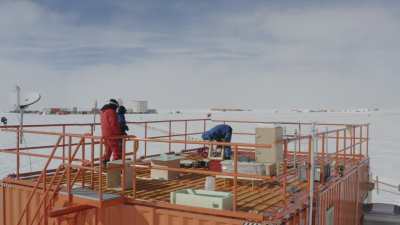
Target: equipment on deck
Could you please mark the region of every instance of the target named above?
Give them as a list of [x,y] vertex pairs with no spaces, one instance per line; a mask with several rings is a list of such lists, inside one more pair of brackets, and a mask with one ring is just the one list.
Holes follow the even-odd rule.
[[203,190],[184,189],[176,191],[170,193],[170,200],[171,204],[176,204],[189,206],[196,207],[208,208],[212,209],[231,210],[232,208],[232,194],[228,192],[209,191]]
[[[180,160],[183,158],[179,156],[162,154],[163,155],[161,155],[157,157],[151,158],[151,166],[157,166],[169,168],[180,168]],[[179,172],[172,171],[166,170],[155,169],[151,169],[151,178],[153,179],[157,179],[168,180],[175,179],[179,177]]]

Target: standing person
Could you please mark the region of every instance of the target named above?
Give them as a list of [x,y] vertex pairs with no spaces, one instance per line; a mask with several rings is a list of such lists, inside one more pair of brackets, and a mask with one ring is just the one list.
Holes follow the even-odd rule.
[[121,105],[122,106],[119,106],[117,114],[118,118],[118,122],[120,126],[120,128],[121,134],[126,135],[127,135],[127,130],[128,132],[129,128],[127,125],[125,115],[127,111],[125,107]]
[[[125,107],[121,105],[121,106],[118,107],[117,115],[118,119],[118,121],[120,129],[121,135],[126,136],[129,129],[129,128],[127,125],[125,116],[126,112],[127,111]],[[123,143],[122,139],[120,139],[118,140],[119,144],[119,155],[123,156],[122,155],[122,148]]]
[[[231,142],[232,133],[232,129],[231,126],[224,124],[220,124],[202,134],[202,139],[204,140],[222,142],[227,142],[227,143]],[[225,146],[224,149],[224,159],[231,159],[232,152],[230,146]]]
[[121,156],[119,153],[119,143],[118,139],[112,139],[109,137],[117,136],[121,135],[121,132],[116,111],[119,105],[115,99],[110,99],[109,103],[103,106],[101,110],[101,123],[102,135],[105,139],[105,152],[103,156],[103,163],[107,163],[110,159],[111,155],[113,155],[113,160],[117,160],[121,158]]

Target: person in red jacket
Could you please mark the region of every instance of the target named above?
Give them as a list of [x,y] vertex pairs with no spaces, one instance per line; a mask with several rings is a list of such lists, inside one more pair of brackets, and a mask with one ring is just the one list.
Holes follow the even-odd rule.
[[109,103],[103,106],[101,110],[101,125],[102,135],[105,139],[105,152],[103,156],[103,163],[107,163],[110,159],[113,154],[113,160],[121,159],[121,155],[119,151],[119,139],[110,139],[110,137],[117,136],[121,136],[121,131],[120,126],[118,122],[117,112],[116,111],[119,105],[115,99],[110,99]]

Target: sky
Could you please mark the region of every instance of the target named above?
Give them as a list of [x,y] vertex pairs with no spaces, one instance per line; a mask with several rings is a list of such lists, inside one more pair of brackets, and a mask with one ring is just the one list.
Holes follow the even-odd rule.
[[95,100],[103,102],[110,98],[122,98],[125,103],[135,99],[148,100],[151,107],[162,109],[205,109],[213,107],[236,107],[257,109],[312,108],[353,108],[366,107],[399,108],[400,85],[400,1],[349,0],[345,1],[257,0],[248,1],[230,0],[158,0],[154,1],[114,0],[0,0],[0,100],[0,110],[10,110],[14,101],[14,88],[18,83],[26,94],[35,91],[42,93],[42,101],[36,107],[60,106],[90,108]]

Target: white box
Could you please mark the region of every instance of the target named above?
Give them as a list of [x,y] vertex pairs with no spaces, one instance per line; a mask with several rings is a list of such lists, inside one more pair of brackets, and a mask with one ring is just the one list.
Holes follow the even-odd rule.
[[[122,172],[123,165],[122,164],[122,160],[114,160],[116,161],[112,161],[108,162],[107,179],[107,188],[121,188]],[[129,160],[125,160],[125,184],[123,188],[128,189],[132,188],[132,184],[133,168],[129,165],[133,163],[133,162]]]
[[[158,157],[151,158],[151,165],[154,166],[159,166],[169,168],[180,168],[180,161],[182,157],[180,157],[173,155],[162,155]],[[175,179],[179,177],[179,172],[164,170],[155,169],[151,169],[151,178],[153,179],[157,179],[168,180]]]
[[282,140],[283,138],[283,131],[282,127],[278,126],[274,126],[270,127],[256,127],[256,134],[255,143],[258,144],[268,145],[272,145],[272,148],[256,148],[255,153],[256,161],[262,163],[274,163],[278,165],[282,162],[284,157]]
[[185,205],[187,206],[198,207],[214,209],[227,210],[232,210],[232,194],[228,192],[224,192],[210,191],[202,190],[184,189],[170,193],[170,203],[173,204]]

